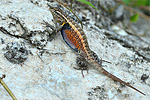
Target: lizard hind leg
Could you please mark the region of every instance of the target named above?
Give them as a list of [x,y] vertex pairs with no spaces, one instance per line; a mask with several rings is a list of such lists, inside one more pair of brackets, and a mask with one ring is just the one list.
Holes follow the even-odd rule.
[[84,78],[84,76],[83,71],[86,70],[88,74],[89,67],[88,64],[88,62],[86,62],[85,58],[81,57],[77,57],[76,62],[78,66],[78,67],[74,69],[81,70],[81,73]]
[[94,51],[91,51],[92,55],[96,62],[100,64],[101,66],[102,64],[102,62],[106,62],[111,64],[111,62],[101,59],[103,58],[99,59],[97,55]]

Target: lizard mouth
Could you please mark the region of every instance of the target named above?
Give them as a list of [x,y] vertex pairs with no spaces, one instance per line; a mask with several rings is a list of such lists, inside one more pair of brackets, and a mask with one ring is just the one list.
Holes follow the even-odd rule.
[[59,9],[55,7],[50,6],[49,9],[50,10],[54,20],[55,20],[56,24],[57,22],[58,24],[63,26],[65,23],[63,22],[65,22]]

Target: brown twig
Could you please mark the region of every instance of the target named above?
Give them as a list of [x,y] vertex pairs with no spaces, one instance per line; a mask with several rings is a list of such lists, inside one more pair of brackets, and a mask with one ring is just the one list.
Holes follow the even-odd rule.
[[3,74],[1,78],[0,76],[0,82],[1,84],[5,89],[12,98],[13,100],[17,100],[17,99],[8,87],[3,80],[3,78],[7,77],[4,75]]

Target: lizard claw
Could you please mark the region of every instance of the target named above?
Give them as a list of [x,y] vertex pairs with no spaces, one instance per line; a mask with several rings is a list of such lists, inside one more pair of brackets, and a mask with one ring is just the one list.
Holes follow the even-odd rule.
[[81,70],[81,73],[84,79],[84,75],[83,71],[86,70],[87,70],[87,75],[88,73],[88,68],[85,69],[80,67],[78,68],[74,67],[74,69],[79,70]]
[[86,70],[87,70],[87,75],[88,73],[89,68],[87,63],[85,59],[81,57],[77,57],[76,61],[79,67],[74,69],[81,70],[81,73],[84,79],[84,76],[83,71]]

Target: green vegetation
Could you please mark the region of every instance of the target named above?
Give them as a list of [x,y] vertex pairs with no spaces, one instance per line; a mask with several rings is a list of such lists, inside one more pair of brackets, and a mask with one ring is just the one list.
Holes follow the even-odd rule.
[[139,14],[134,14],[134,15],[130,17],[130,21],[132,22],[136,22],[138,20],[139,16]]
[[[126,5],[136,7],[142,7],[142,6],[146,7],[150,7],[150,0],[122,0],[122,2]],[[138,13],[134,14],[134,15],[130,17],[130,21],[132,22],[136,22],[137,21],[139,17],[139,13]]]
[[136,7],[141,6],[150,6],[150,0],[122,0],[124,4],[134,6],[138,6]]
[[92,7],[96,9],[97,9],[93,4],[85,0],[77,0],[75,1],[79,1]]

